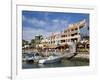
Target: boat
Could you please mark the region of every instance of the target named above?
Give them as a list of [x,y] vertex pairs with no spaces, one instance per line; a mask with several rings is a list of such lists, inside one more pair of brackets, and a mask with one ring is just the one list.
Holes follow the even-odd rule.
[[59,56],[49,56],[49,57],[39,60],[39,62],[37,63],[43,64],[47,64],[60,62],[61,61],[61,57]]
[[41,60],[41,56],[37,53],[32,53],[34,52],[30,53],[23,53],[23,55],[22,60],[26,62],[37,62],[40,58]]
[[33,62],[34,62],[34,55],[32,54],[27,54],[26,58],[25,56],[26,62],[30,62],[28,63]]

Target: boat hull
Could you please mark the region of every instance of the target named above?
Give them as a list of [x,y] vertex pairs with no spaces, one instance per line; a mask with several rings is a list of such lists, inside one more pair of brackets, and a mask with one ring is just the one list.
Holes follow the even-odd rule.
[[61,58],[57,58],[49,60],[45,59],[43,60],[39,60],[39,63],[46,64],[56,63],[61,61]]
[[56,63],[61,61],[61,59],[55,59],[53,60],[48,60],[43,63],[45,64]]

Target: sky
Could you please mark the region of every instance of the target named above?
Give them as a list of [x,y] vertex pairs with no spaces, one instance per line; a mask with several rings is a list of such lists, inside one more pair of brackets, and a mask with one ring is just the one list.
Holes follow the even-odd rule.
[[[45,37],[49,36],[52,32],[61,32],[65,30],[63,29],[67,29],[68,25],[71,24],[76,23],[84,19],[85,19],[87,23],[87,27],[89,24],[89,14],[87,13],[88,14],[84,13],[70,13],[64,12],[66,13],[62,12],[50,12],[34,11],[22,11],[22,35],[23,35],[22,39],[30,41],[32,39],[37,35],[43,35]],[[88,35],[89,35],[89,32],[86,27],[82,29],[81,32],[82,33]]]

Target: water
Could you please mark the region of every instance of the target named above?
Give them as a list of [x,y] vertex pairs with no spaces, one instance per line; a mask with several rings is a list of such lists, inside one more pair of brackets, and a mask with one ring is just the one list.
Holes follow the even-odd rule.
[[63,59],[61,62],[49,64],[43,64],[29,63],[23,62],[22,65],[23,70],[24,69],[28,69],[41,68],[49,68],[62,67],[68,67],[81,66],[89,66],[89,60],[87,59],[77,58],[73,58],[69,60],[67,59]]

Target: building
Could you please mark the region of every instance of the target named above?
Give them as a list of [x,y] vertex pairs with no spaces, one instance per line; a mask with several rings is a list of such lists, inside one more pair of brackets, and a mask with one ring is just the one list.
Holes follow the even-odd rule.
[[[55,47],[61,45],[69,44],[70,42],[79,42],[81,40],[80,30],[81,28],[85,27],[86,24],[86,21],[85,20],[83,20],[79,22],[74,24],[71,24],[68,26],[68,28],[63,31],[63,32],[57,32],[56,33],[54,32],[50,36],[48,36],[48,38],[44,39],[41,41],[41,46],[45,48],[45,47],[55,46]],[[55,45],[57,45],[55,46]]]
[[70,24],[68,28],[64,30],[64,31],[61,35],[61,43],[65,43],[74,42],[79,42],[81,40],[80,29],[84,27],[85,27],[86,23],[84,19],[83,21],[78,22],[80,23]]

